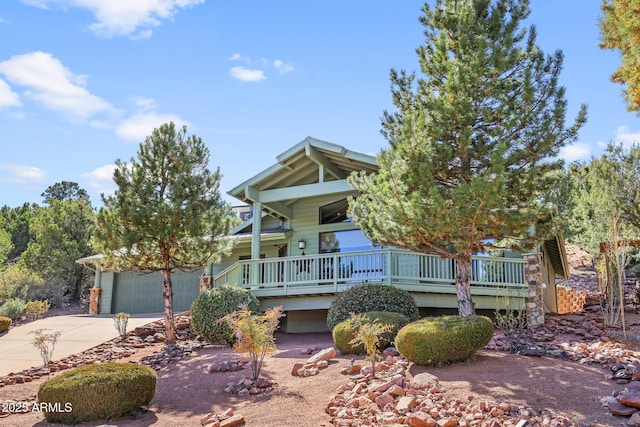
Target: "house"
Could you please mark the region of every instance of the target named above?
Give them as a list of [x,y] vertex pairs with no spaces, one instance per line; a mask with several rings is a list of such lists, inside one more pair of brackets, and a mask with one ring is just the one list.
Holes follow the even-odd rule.
[[[233,253],[219,264],[210,266],[199,272],[173,274],[175,311],[187,310],[202,287],[217,286],[227,283],[249,288],[259,300],[263,310],[281,304],[287,313],[280,327],[289,332],[317,331],[326,330],[326,311],[339,293],[355,284],[366,283],[382,283],[404,288],[414,296],[423,314],[455,311],[457,304],[453,274],[455,270],[454,261],[436,256],[380,246],[370,242],[346,214],[347,197],[358,195],[345,179],[353,171],[375,172],[378,167],[374,156],[349,150],[342,146],[308,137],[276,157],[275,164],[233,188],[228,193],[242,203],[237,209],[244,221],[231,232],[238,239]],[[473,258],[472,296],[477,310],[494,310],[508,300],[511,307],[519,309],[527,307],[530,322],[539,322],[544,312],[556,311],[555,277],[566,277],[568,271],[562,238],[558,236],[545,242],[538,252],[527,254],[506,253],[502,256],[477,256]],[[163,311],[160,274],[113,273],[97,271],[95,288],[100,288],[100,313]]]

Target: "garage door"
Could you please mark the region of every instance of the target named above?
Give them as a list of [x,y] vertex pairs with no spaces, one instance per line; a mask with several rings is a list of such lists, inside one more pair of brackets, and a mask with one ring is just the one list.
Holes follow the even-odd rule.
[[[116,275],[113,294],[112,313],[124,312],[129,313],[158,313],[164,311],[164,301],[162,295],[162,286],[163,278],[160,272],[146,274],[128,273],[120,273]],[[175,271],[172,275],[173,301],[175,312],[179,312],[189,310],[193,301],[199,295],[199,277],[202,271],[188,272]]]

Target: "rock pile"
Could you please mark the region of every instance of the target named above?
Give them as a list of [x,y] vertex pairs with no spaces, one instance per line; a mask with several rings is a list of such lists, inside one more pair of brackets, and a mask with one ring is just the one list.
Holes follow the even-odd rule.
[[512,351],[522,355],[531,356],[547,356],[576,361],[582,364],[607,365],[618,363],[640,363],[638,353],[629,349],[614,337],[603,323],[601,318],[588,314],[581,314],[559,315],[548,314],[545,324],[529,330],[518,331],[511,337],[504,333],[497,332],[486,347],[491,350]]
[[244,425],[245,421],[243,416],[239,414],[234,414],[232,410],[230,408],[224,412],[220,414],[212,413],[207,414],[200,420],[200,424],[205,427],[234,427]]
[[227,393],[238,395],[240,397],[260,394],[272,391],[277,382],[264,378],[259,378],[256,380],[252,380],[249,378],[244,378],[237,381],[227,383],[227,385],[224,390]]
[[618,384],[625,384],[625,388],[601,399],[601,403],[608,408],[611,413],[619,416],[632,417],[624,424],[629,427],[640,427],[640,365],[636,364],[625,364],[619,363],[611,366],[609,378],[613,380]]
[[336,357],[336,352],[335,348],[331,347],[320,351],[316,354],[307,359],[305,363],[296,363],[292,370],[292,376],[306,377],[318,375],[321,370],[329,366],[330,360]]
[[345,427],[356,426],[399,425],[413,427],[455,427],[459,426],[480,427],[505,427],[509,426],[554,427],[579,426],[567,418],[555,416],[549,413],[536,411],[522,405],[514,405],[483,400],[475,400],[471,395],[465,400],[454,400],[445,398],[438,378],[428,373],[419,374],[411,378],[408,374],[409,362],[399,356],[387,355],[385,360],[376,364],[375,378],[371,379],[371,367],[363,366],[354,370],[360,372],[350,375],[350,381],[338,389],[338,393],[334,395],[325,410],[331,417],[331,423],[335,426]]

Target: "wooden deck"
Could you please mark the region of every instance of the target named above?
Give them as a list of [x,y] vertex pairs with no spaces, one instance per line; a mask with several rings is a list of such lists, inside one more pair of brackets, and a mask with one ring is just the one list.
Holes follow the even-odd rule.
[[[296,305],[309,309],[322,308],[328,304],[313,296],[334,296],[350,287],[364,283],[381,283],[398,287],[409,291],[416,297],[419,306],[451,307],[450,297],[455,297],[455,261],[437,256],[392,249],[350,252],[239,261],[215,276],[213,285],[234,284],[250,290],[260,299],[274,298],[280,300],[284,298],[294,298],[299,301]],[[525,260],[517,258],[474,256],[472,260],[472,295],[480,297],[491,297],[491,306],[496,309],[495,300],[505,295],[514,300],[514,306],[522,308],[529,289],[525,280]],[[308,297],[307,305],[299,298]]]

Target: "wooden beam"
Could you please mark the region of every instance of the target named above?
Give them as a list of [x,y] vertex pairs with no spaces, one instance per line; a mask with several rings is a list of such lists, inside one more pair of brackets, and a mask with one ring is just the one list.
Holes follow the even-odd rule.
[[[270,203],[280,201],[313,197],[323,195],[329,195],[339,193],[352,192],[356,190],[345,180],[339,180],[320,183],[310,184],[259,191],[255,196],[263,203]],[[248,193],[246,197],[250,197]]]
[[293,219],[293,210],[284,204],[280,202],[270,202],[263,205],[263,209],[269,210],[282,217],[288,219]]
[[[324,167],[324,170],[329,173],[333,176],[338,180],[345,179],[347,176],[346,172],[342,171],[337,165],[332,162],[325,156],[319,151],[309,144],[307,144],[305,148],[306,156],[314,162],[320,166]],[[321,182],[325,179],[322,176],[320,180]]]
[[260,202],[260,191],[259,191],[254,188],[250,186],[246,186],[245,189],[245,197],[255,203],[256,202]]

